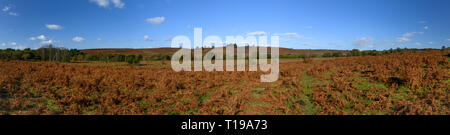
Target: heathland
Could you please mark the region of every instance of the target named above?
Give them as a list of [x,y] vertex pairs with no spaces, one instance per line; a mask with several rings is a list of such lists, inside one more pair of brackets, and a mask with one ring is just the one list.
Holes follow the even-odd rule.
[[[316,57],[306,53],[302,55],[282,52],[281,56],[296,56],[289,59],[281,59],[279,80],[271,83],[260,83],[260,75],[265,73],[259,71],[255,72],[244,71],[240,72],[174,72],[170,67],[170,61],[162,59],[155,59],[153,55],[145,55],[136,63],[121,62],[98,60],[85,61],[72,57],[67,58],[69,62],[51,61],[55,57],[49,57],[51,62],[29,60],[16,56],[20,60],[12,59],[6,59],[0,60],[0,114],[127,114],[198,115],[202,114],[225,115],[267,114],[286,115],[321,115],[354,114],[358,115],[375,114],[409,115],[414,114],[441,114],[448,115],[450,111],[449,88],[450,79],[449,62],[449,50],[444,50],[397,51],[385,53],[377,51],[369,51],[363,55],[358,51],[358,55],[352,55],[357,51],[330,52],[330,57],[325,57],[326,52],[318,53]],[[94,55],[91,50],[81,50],[86,54]],[[73,56],[78,56],[80,51],[72,51]],[[125,59],[134,54],[125,54]],[[25,52],[21,52],[23,57]]]

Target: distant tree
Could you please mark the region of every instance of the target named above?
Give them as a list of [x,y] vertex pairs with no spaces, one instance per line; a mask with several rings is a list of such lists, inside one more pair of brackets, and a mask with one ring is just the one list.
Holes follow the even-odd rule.
[[139,64],[141,60],[142,61],[143,60],[143,56],[139,54],[135,59],[134,62],[134,64]]
[[17,50],[18,51],[14,51],[11,59],[16,60],[23,60],[22,57],[23,59],[22,55],[23,55],[21,51]]
[[327,53],[322,54],[322,57],[327,58],[328,57],[332,57],[332,54],[329,52],[325,52]]
[[79,50],[75,49],[71,49],[70,48],[69,53],[71,57],[75,57],[79,55],[84,55],[84,53]]
[[45,61],[49,61],[66,62],[70,62],[71,58],[69,51],[65,48],[61,47],[53,47],[51,43],[50,45],[41,47],[37,51],[39,52],[41,59],[41,60]]
[[134,55],[128,55],[126,58],[126,62],[129,64],[134,64],[135,62],[136,56]]
[[375,50],[370,50],[369,52],[368,50],[368,55],[374,56],[378,55],[378,52]]
[[354,49],[350,52],[351,56],[360,56],[360,50],[356,49]]
[[343,56],[342,52],[338,51],[339,52],[334,52],[332,53],[332,57],[342,57]]

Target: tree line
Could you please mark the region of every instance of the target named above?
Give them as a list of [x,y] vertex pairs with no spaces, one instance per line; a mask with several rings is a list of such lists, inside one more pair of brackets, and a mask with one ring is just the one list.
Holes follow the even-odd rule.
[[28,48],[22,50],[18,49],[14,49],[8,48],[4,50],[0,49],[0,59],[7,60],[16,60],[39,61],[62,62],[87,61],[101,61],[109,63],[110,62],[126,62],[130,64],[139,64],[143,59],[148,61],[153,60],[170,60],[170,56],[161,54],[153,54],[144,58],[141,54],[137,55],[131,54],[132,55],[114,54],[108,54],[106,55],[102,54],[92,55],[88,55],[76,49],[69,49],[62,47],[55,47],[51,45],[47,45],[35,50]]
[[[411,52],[420,51],[435,50],[437,49],[428,48],[424,49],[410,48],[398,48],[394,49],[390,48],[392,49],[378,51],[376,50],[365,50],[361,51],[357,49],[353,49],[349,51],[343,51],[327,52],[320,55],[316,54],[307,55],[305,54],[300,53],[296,54],[284,54],[280,55],[280,58],[315,58],[320,57],[324,58],[337,57],[344,57],[363,56],[373,56],[390,54],[395,53]],[[450,48],[443,46],[442,46],[441,50],[447,50]]]
[[[67,49],[63,47],[55,47],[51,45],[47,45],[35,50],[28,48],[21,50],[8,48],[4,50],[0,49],[0,59],[7,60],[24,60],[41,61],[62,62],[85,61],[100,61],[108,63],[111,62],[126,62],[130,64],[139,64],[141,60],[150,61],[171,60],[171,56],[164,54],[159,54],[155,53],[145,57],[139,54],[138,55],[130,54],[132,55],[116,54],[105,54],[89,55],[85,54],[79,50],[75,49]],[[282,54],[278,57],[283,58],[314,58],[321,57],[325,58],[334,57],[341,57],[364,56],[372,56],[406,52],[409,51],[417,51],[436,50],[434,49],[427,49],[405,48],[398,48],[394,49],[390,48],[392,49],[379,51],[375,50],[367,50],[361,51],[357,49],[354,49],[350,51],[343,51],[327,52],[320,55],[318,54],[313,54],[309,55],[300,53],[292,54]],[[448,47],[442,46],[441,50],[448,50]],[[267,54],[268,58],[270,59],[270,54]],[[226,55],[222,58],[226,59]],[[245,57],[248,59],[248,56]]]

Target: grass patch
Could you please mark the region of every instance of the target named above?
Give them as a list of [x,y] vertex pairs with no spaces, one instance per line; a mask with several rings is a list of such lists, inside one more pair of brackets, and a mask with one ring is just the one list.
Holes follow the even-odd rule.
[[356,78],[360,80],[361,81],[355,84],[355,85],[358,90],[363,91],[367,91],[373,88],[385,89],[389,89],[388,88],[386,85],[379,83],[375,83],[368,81],[366,78],[359,76]]
[[199,103],[200,101],[200,103],[210,100],[210,97],[206,96],[202,96],[197,99]]
[[261,93],[267,89],[264,88],[254,88],[252,91],[252,96],[256,98],[259,98],[263,95]]
[[410,95],[408,94],[410,90],[410,88],[405,86],[403,86],[399,88],[399,90],[400,92],[395,93],[393,97],[392,96],[392,100],[399,101],[407,100],[411,99]]
[[253,106],[269,106],[270,104],[271,103],[261,102],[250,102],[249,104]]
[[[307,115],[313,115],[318,113],[318,110],[319,112],[321,108],[320,107],[313,104],[312,102],[312,98],[308,96],[307,95],[312,93],[314,85],[315,86],[324,84],[324,82],[321,82],[315,81],[313,77],[306,74],[305,70],[302,74],[302,78],[301,82],[304,87],[303,88],[303,93],[298,94],[298,98],[301,100],[293,100],[294,102],[287,105],[289,106],[293,106],[294,103],[296,104],[298,103],[302,106],[298,109],[300,110]],[[292,97],[295,99],[297,99],[297,97]]]

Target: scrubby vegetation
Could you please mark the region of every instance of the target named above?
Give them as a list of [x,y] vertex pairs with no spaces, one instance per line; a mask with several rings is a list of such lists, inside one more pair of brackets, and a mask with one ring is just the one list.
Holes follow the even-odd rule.
[[394,115],[415,114],[441,114],[448,115],[450,111],[450,95],[448,89],[450,78],[448,50],[439,51],[412,51],[376,56],[347,57],[332,59],[300,61],[281,63],[279,80],[272,83],[261,83],[259,78],[262,72],[175,72],[169,68],[142,67],[136,66],[117,68],[113,66],[91,66],[52,62],[36,62],[9,60],[0,60],[0,114],[7,114],[178,114],[220,114],[238,115],[249,114],[275,114],[279,115],[316,114],[390,114]]

